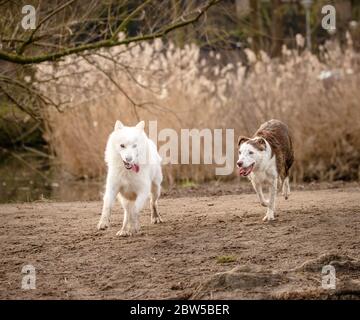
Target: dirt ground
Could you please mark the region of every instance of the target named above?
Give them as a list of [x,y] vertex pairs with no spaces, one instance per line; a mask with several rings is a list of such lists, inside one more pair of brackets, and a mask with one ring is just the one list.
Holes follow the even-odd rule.
[[[121,226],[122,212],[119,203],[114,209],[111,228],[102,232],[95,230],[101,208],[101,202],[44,202],[0,205],[0,244],[1,248],[0,281],[0,299],[157,299],[228,298],[232,299],[253,298],[339,298],[342,291],[343,297],[360,298],[360,265],[358,261],[360,252],[360,188],[357,184],[329,189],[301,191],[298,187],[287,201],[279,196],[277,206],[277,219],[273,222],[261,222],[266,210],[258,204],[255,194],[235,194],[207,196],[197,195],[173,197],[167,196],[160,200],[159,208],[165,223],[158,225],[150,225],[150,211],[146,208],[141,215],[142,233],[133,237],[122,238],[115,235]],[[333,264],[340,267],[337,276],[342,285],[335,296],[321,290],[321,269],[305,266],[309,265]],[[21,290],[22,266],[32,264],[36,270],[36,290]]]

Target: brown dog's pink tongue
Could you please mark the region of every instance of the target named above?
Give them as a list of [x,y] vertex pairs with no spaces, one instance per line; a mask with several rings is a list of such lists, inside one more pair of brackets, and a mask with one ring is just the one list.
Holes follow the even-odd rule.
[[139,166],[137,164],[133,164],[132,169],[133,171],[137,173],[138,171],[139,173]]

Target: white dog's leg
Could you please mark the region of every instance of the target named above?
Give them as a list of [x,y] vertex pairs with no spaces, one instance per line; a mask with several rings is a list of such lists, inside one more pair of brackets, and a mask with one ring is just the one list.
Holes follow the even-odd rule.
[[146,188],[142,192],[138,194],[137,198],[134,205],[134,213],[133,217],[134,225],[137,231],[137,233],[140,229],[140,223],[139,221],[140,213],[149,197],[150,190]]
[[288,200],[290,194],[290,190],[289,177],[286,177],[284,180],[282,193],[287,201],[287,198]]
[[136,199],[135,204],[135,212],[137,213],[137,217],[138,216],[140,212],[143,208],[145,203],[149,196],[149,192],[142,192],[140,193],[139,193]]
[[274,215],[275,209],[275,202],[277,191],[277,178],[273,178],[275,179],[271,182],[270,189],[270,195],[269,204],[266,215],[263,219],[264,221],[269,220],[267,221],[273,220],[275,219]]
[[135,226],[134,220],[133,217],[135,213],[135,202],[127,199],[122,196],[120,196],[120,200],[124,211],[123,222],[123,223],[122,227],[120,231],[118,231],[116,235],[121,236],[130,236],[136,233],[137,232]]
[[108,178],[107,180],[105,193],[103,199],[103,204],[102,213],[98,224],[97,227],[98,230],[102,230],[107,228],[110,226],[110,222],[111,210],[114,204],[119,187],[118,183]]
[[261,205],[265,207],[268,207],[269,203],[269,201],[265,200],[263,193],[262,186],[262,185],[255,182],[256,181],[251,180],[253,187],[257,195]]
[[150,204],[151,216],[151,223],[155,224],[157,223],[161,223],[163,222],[158,210],[158,199],[160,195],[160,191],[161,189],[160,184],[158,184],[155,182],[153,182],[151,188]]
[[135,234],[140,231],[140,225],[139,220],[140,212],[144,205],[144,204],[148,197],[148,193],[139,193],[135,201],[132,201],[122,198],[121,197],[124,210],[124,220],[122,229],[116,235],[123,236],[130,236]]

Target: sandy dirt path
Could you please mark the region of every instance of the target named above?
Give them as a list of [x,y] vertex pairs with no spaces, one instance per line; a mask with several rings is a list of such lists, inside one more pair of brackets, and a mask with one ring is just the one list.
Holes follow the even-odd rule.
[[[74,202],[70,203],[48,202],[0,205],[0,244],[1,248],[0,281],[0,299],[83,299],[87,298],[106,299],[150,299],[189,298],[197,287],[215,273],[227,271],[237,265],[250,263],[272,270],[286,270],[300,265],[305,261],[316,257],[325,252],[334,252],[356,258],[360,258],[360,187],[339,189],[310,191],[295,191],[288,201],[278,197],[277,219],[270,223],[261,222],[266,210],[258,204],[255,194],[248,194],[202,197],[169,198],[160,200],[159,207],[165,223],[158,225],[151,225],[149,209],[144,210],[141,217],[142,233],[131,238],[122,238],[115,235],[120,228],[122,213],[119,203],[114,210],[110,229],[99,233],[96,228],[101,207],[101,202]],[[29,263],[36,268],[36,290],[21,291],[21,268]],[[242,298],[234,294],[233,298]]]

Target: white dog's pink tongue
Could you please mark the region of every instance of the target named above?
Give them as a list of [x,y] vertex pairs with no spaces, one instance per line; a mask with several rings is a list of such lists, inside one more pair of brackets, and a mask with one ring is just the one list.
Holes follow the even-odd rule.
[[137,164],[133,164],[132,168],[130,169],[137,173],[138,171],[139,173],[139,166]]

